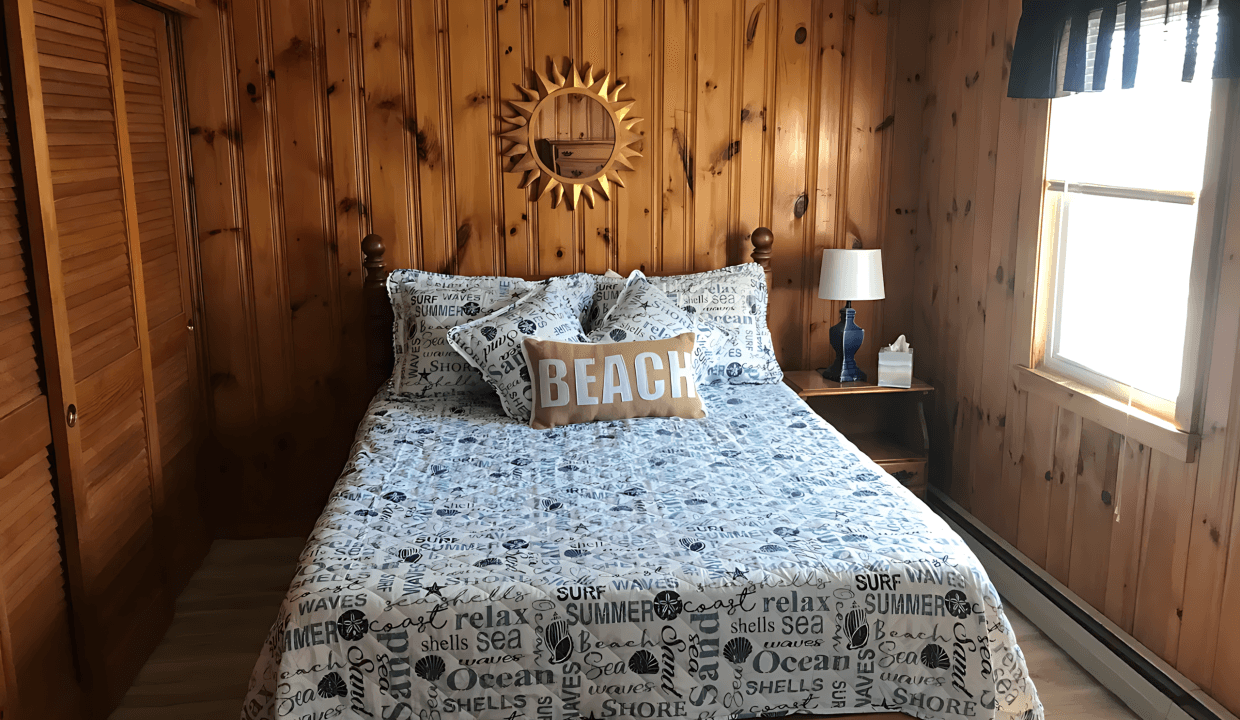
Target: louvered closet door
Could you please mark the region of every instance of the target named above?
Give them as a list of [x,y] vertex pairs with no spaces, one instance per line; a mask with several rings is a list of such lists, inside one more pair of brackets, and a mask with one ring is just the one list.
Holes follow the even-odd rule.
[[79,709],[60,530],[57,520],[49,452],[51,440],[47,397],[44,391],[36,330],[37,318],[28,233],[18,189],[17,142],[13,128],[11,79],[7,59],[0,58],[0,253],[0,569],[0,669],[0,685],[9,676],[5,718],[78,718]]
[[8,693],[8,687],[11,682],[8,677],[12,670],[7,659],[8,653],[6,649],[8,633],[7,626],[3,624],[2,619],[6,610],[0,602],[0,718],[2,718],[10,704]]
[[171,574],[177,574],[177,586],[187,580],[201,554],[206,531],[202,528],[194,460],[199,408],[196,346],[191,299],[189,253],[183,203],[180,158],[173,119],[172,86],[165,16],[156,10],[124,0],[117,0],[116,7],[138,222],[156,404],[156,416],[163,467],[163,505],[156,514],[178,529],[168,535]]
[[96,707],[117,702],[165,629],[170,606],[165,594],[155,524],[162,472],[143,284],[142,264],[121,67],[119,33],[111,6],[74,0],[10,0],[19,15],[28,120],[31,160],[23,174],[32,224],[35,247],[42,252],[49,313],[41,312],[56,448],[56,470],[71,541],[67,550],[75,611],[87,656],[84,667]]

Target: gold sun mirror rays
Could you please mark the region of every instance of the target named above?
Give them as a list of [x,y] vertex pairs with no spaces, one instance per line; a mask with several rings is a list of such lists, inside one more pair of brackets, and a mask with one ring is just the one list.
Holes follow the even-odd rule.
[[550,77],[543,73],[537,73],[538,88],[517,87],[525,100],[508,102],[517,115],[501,119],[514,127],[500,135],[510,143],[502,153],[511,159],[504,171],[524,173],[519,187],[529,187],[532,199],[537,200],[546,192],[550,193],[553,209],[562,202],[573,211],[581,198],[593,209],[597,198],[610,199],[615,186],[624,186],[619,171],[632,169],[631,159],[641,155],[633,146],[642,138],[631,130],[641,119],[628,116],[634,102],[618,99],[624,83],[612,83],[609,73],[596,77],[590,65],[578,66],[570,62],[565,76],[552,61]]

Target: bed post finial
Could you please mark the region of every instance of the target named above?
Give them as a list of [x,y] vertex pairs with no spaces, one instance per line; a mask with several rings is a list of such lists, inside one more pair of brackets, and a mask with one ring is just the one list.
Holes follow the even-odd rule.
[[365,258],[364,265],[366,272],[365,287],[382,286],[386,281],[385,263],[383,257],[385,253],[385,247],[381,237],[376,234],[369,234],[362,240],[361,247]]
[[753,250],[751,256],[753,261],[761,266],[765,272],[768,288],[771,284],[772,277],[771,260],[774,237],[771,229],[760,227],[753,230],[751,234],[751,241],[753,245]]
[[386,289],[387,271],[384,260],[385,247],[382,238],[376,234],[369,234],[362,240],[361,247],[364,257],[365,276],[363,290],[365,313],[367,383],[373,392],[391,375],[393,362],[393,313]]

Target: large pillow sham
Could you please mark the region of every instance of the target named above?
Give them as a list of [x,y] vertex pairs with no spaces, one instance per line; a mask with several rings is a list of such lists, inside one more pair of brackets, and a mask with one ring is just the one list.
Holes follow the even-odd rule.
[[[718,326],[726,336],[725,346],[718,356],[719,364],[709,369],[702,382],[740,384],[767,384],[781,381],[783,374],[776,360],[767,321],[768,292],[764,270],[755,262],[700,273],[670,276],[644,276],[683,310],[692,315],[700,315]],[[605,282],[601,278],[595,290],[593,316],[604,317],[618,297],[620,290],[613,291],[616,281]]]
[[453,276],[418,270],[402,269],[391,272],[387,279],[387,288],[394,315],[393,341],[395,358],[392,380],[395,392],[430,398],[465,392],[487,391],[489,387],[480,374],[448,344],[446,336],[449,329],[492,313],[535,289],[538,285],[518,278],[479,276]]
[[451,328],[447,333],[447,342],[475,368],[479,370],[486,381],[497,393],[506,414],[515,419],[525,421],[530,419],[533,395],[530,373],[525,361],[522,342],[527,337],[565,341],[585,342],[586,338],[569,295],[560,291],[562,278],[553,278],[548,283],[515,302],[483,318]]
[[685,333],[694,333],[696,338],[693,356],[695,373],[700,382],[705,382],[709,369],[724,366],[718,358],[726,342],[725,334],[713,323],[700,314],[690,315],[680,308],[664,293],[655,287],[649,279],[635,272],[618,297],[617,302],[587,335],[591,343],[609,343],[641,340],[645,341],[666,339]]
[[576,423],[646,417],[702,418],[706,415],[704,405],[697,391],[697,380],[692,369],[695,340],[692,331],[674,337],[652,340],[595,344],[550,341],[528,337],[523,340],[525,359],[533,377],[531,428],[544,429]]

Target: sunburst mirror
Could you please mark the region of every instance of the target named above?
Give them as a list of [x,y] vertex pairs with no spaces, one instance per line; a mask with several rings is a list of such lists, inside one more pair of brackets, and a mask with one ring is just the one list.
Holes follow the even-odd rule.
[[569,61],[567,75],[563,74],[555,62],[551,62],[551,75],[537,72],[538,88],[516,86],[525,99],[508,101],[517,116],[501,119],[515,127],[500,136],[512,144],[501,152],[512,159],[504,171],[523,174],[519,187],[528,188],[534,201],[549,191],[553,209],[563,202],[568,210],[575,210],[581,200],[594,209],[597,197],[609,201],[616,186],[623,187],[620,171],[632,169],[631,160],[642,154],[632,146],[642,138],[631,129],[642,119],[628,116],[635,102],[618,98],[626,83],[612,81],[609,72],[596,76],[589,63],[579,67]]

